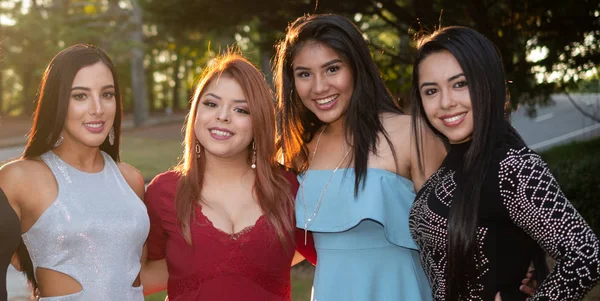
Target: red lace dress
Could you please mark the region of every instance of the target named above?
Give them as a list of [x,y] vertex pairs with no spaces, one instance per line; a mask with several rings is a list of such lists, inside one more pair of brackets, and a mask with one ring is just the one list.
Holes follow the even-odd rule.
[[[182,236],[176,213],[174,199],[179,176],[174,172],[170,171],[159,175],[148,186],[145,197],[151,224],[150,232],[147,243],[148,247],[148,257],[151,261],[166,258],[169,273],[168,288],[169,301],[209,300],[213,301],[238,300],[289,301],[291,293],[290,278],[290,266],[294,253],[293,243],[286,251],[266,219],[262,215],[254,225],[232,235],[215,228],[202,212],[200,207],[196,211],[196,222],[192,221],[191,228],[193,246],[188,245]],[[303,248],[301,253],[314,264],[316,257],[313,246],[305,247],[303,234],[299,229],[297,235],[298,246]],[[286,178],[291,182],[294,196],[299,186],[294,174],[286,174]]]

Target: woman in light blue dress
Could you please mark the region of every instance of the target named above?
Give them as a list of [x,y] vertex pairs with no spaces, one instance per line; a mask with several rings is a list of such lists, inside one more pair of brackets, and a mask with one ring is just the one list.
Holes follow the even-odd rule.
[[[315,15],[300,18],[290,25],[285,39],[279,44],[277,57],[276,84],[281,130],[281,151],[286,165],[298,173],[301,185],[296,198],[296,227],[312,232],[318,256],[312,299],[318,301],[352,300],[359,301],[392,300],[432,300],[431,290],[420,262],[417,248],[410,235],[408,227],[408,215],[416,192],[426,177],[438,167],[445,153],[442,143],[429,132],[423,132],[423,158],[417,158],[411,130],[411,118],[403,113],[385,86],[361,33],[349,20],[337,15]],[[420,168],[420,159],[427,164]]]

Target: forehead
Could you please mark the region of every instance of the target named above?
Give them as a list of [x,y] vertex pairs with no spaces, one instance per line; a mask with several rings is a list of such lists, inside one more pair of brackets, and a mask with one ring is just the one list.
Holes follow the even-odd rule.
[[449,78],[463,72],[463,71],[459,63],[454,56],[449,51],[445,51],[436,52],[429,55],[421,61],[418,67],[419,77],[419,81],[432,80],[441,80],[445,81]]
[[88,87],[93,86],[99,86],[114,85],[114,79],[112,74],[109,68],[102,62],[96,62],[98,63],[81,68],[76,74],[73,81],[72,85],[73,87],[78,86]]
[[236,79],[234,79],[231,75],[225,74],[220,75],[222,76],[217,76],[210,81],[203,92],[203,96],[209,93],[212,93],[222,98],[229,99],[234,99],[238,100],[243,99],[245,94],[242,88]]
[[343,60],[343,57],[337,53],[334,49],[322,43],[318,42],[309,42],[304,45],[302,45],[293,58],[292,65],[293,67],[300,66],[320,66],[324,63],[328,62],[332,60],[337,59]]

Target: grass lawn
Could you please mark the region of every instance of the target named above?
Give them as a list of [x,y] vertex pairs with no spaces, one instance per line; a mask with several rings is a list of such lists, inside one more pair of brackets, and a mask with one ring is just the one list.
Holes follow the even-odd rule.
[[183,147],[181,141],[173,140],[158,140],[143,138],[129,136],[122,140],[121,147],[121,160],[139,169],[146,180],[150,180],[158,174],[164,172],[177,163],[183,152]]

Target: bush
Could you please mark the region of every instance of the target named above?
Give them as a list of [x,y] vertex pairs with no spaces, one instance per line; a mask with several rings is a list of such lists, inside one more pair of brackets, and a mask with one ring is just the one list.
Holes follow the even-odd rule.
[[592,228],[597,236],[600,232],[600,203],[599,199],[600,193],[600,138],[596,138],[592,140],[584,142],[577,142],[562,146],[557,147],[540,154],[548,164],[550,169],[560,185],[561,189],[569,200],[576,208]]

